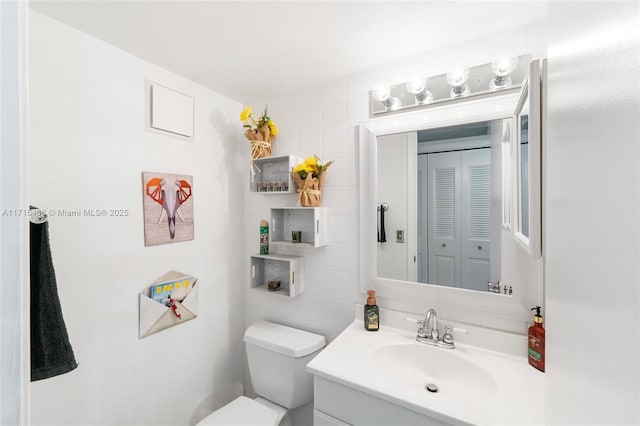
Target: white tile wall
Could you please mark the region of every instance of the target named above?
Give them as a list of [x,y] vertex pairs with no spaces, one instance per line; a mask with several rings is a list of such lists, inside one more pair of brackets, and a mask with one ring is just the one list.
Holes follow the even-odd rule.
[[[353,320],[353,304],[365,302],[365,295],[360,293],[358,266],[358,158],[356,125],[369,118],[368,94],[376,81],[385,80],[394,83],[405,81],[411,73],[419,72],[426,76],[446,72],[449,67],[459,63],[477,64],[490,62],[494,56],[506,50],[519,54],[531,52],[536,56],[545,56],[546,42],[541,22],[486,37],[467,43],[438,50],[308,87],[267,100],[250,102],[256,112],[268,101],[272,119],[278,123],[281,131],[273,148],[279,155],[292,154],[305,157],[317,154],[323,161],[336,160],[329,170],[323,195],[323,206],[328,207],[329,245],[312,251],[305,250],[306,280],[306,291],[301,297],[290,300],[278,295],[259,293],[249,289],[248,275],[241,280],[246,289],[245,326],[260,318],[275,320],[305,329],[323,333],[329,341]],[[245,257],[258,250],[258,223],[268,211],[269,205],[296,205],[295,196],[246,194],[245,199],[246,214],[245,233]],[[482,302],[472,313],[465,309],[469,301],[452,302],[442,313],[445,318],[460,318],[492,327],[522,331],[523,323],[482,311]],[[418,314],[424,313],[429,304],[439,302],[438,295],[427,296],[418,289],[399,288],[395,299],[378,299],[378,305],[391,309],[404,310]]]
[[[323,83],[322,86],[321,107],[322,113],[322,128],[324,131],[331,130],[343,130],[346,126],[346,78],[343,77],[329,82]],[[339,149],[344,148],[343,145],[329,143],[327,146]]]

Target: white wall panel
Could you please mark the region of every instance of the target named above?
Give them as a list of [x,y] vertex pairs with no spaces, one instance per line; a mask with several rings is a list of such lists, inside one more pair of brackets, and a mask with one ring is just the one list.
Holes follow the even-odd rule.
[[[249,166],[242,148],[238,116],[242,105],[35,12],[30,13],[30,202],[45,209],[125,209],[127,217],[49,217],[51,245],[61,302],[69,335],[79,366],[68,374],[32,383],[32,425],[75,425],[186,425],[199,401],[226,384],[243,380],[243,348],[242,277],[248,277],[242,263],[242,193],[249,187],[242,182]],[[141,171],[153,171],[193,175],[195,237],[193,241],[144,248]],[[138,336],[138,292],[171,269],[197,276],[200,289],[200,315],[194,320],[139,341]],[[202,137],[191,143],[144,130],[146,80],[160,81],[179,91],[195,95],[194,133]]]
[[546,186],[545,274],[547,307],[546,318],[546,391],[548,424],[556,425],[617,424],[639,424],[640,378],[640,270],[638,266],[640,257],[640,120],[640,52],[639,48],[640,4],[635,2],[549,2],[550,19],[548,81],[547,141],[545,146]]

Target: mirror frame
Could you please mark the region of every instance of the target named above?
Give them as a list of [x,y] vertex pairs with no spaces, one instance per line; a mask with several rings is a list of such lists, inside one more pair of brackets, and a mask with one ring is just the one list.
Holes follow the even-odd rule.
[[505,231],[510,234],[512,233],[512,220],[513,208],[512,204],[511,183],[513,180],[512,172],[514,163],[512,145],[513,147],[513,119],[504,119],[503,122],[504,125],[502,139],[502,157],[501,155],[502,167],[502,226]]
[[[527,301],[520,300],[517,294],[524,294],[518,288],[518,283],[509,283],[513,288],[513,296],[457,288],[377,277],[377,216],[376,205],[377,183],[377,168],[371,165],[377,164],[377,136],[484,121],[511,119],[519,98],[520,86],[499,92],[467,99],[459,99],[416,111],[407,112],[372,119],[361,123],[358,130],[359,150],[359,177],[360,189],[359,194],[360,290],[363,294],[368,289],[375,289],[379,297],[409,302],[424,297],[434,301],[432,306],[453,299],[455,304],[468,308],[472,305],[481,305],[483,311],[499,313],[525,318],[529,316]],[[513,190],[509,186],[508,193]]]
[[[528,77],[523,83],[519,99],[513,115],[513,144],[516,150],[516,201],[514,238],[533,259],[542,257],[541,247],[542,243],[541,200],[541,89],[540,60],[535,60],[530,63]],[[528,182],[529,201],[528,206],[529,230],[529,237],[522,233],[522,179],[520,139],[521,135],[519,122],[518,118],[526,102],[529,104],[529,119],[528,134],[529,140],[528,169],[529,173]]]

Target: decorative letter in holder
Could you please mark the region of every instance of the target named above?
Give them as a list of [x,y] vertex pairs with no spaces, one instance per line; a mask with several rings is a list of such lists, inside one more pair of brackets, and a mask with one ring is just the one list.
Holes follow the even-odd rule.
[[143,338],[173,326],[196,318],[198,313],[198,293],[197,278],[175,271],[171,271],[158,278],[152,285],[139,294],[139,338]]

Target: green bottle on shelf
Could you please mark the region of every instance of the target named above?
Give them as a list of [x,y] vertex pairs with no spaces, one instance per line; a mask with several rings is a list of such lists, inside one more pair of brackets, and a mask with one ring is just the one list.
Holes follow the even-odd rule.
[[261,220],[260,225],[260,254],[265,255],[269,254],[269,223],[265,220]]

